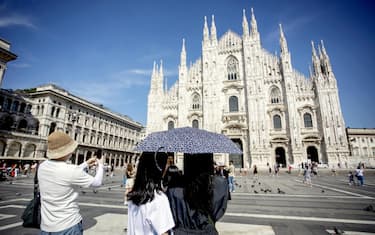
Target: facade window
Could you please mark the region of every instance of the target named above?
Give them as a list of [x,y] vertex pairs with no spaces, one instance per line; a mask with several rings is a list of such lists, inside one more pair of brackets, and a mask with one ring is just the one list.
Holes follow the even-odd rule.
[[173,121],[169,121],[168,124],[168,130],[170,130],[174,129],[174,122]]
[[229,99],[229,112],[238,112],[238,97],[234,96],[231,96]]
[[372,155],[375,156],[375,148],[372,148]]
[[309,113],[305,113],[303,116],[304,120],[304,124],[305,128],[309,128],[313,127],[312,118],[311,114]]
[[200,109],[200,96],[198,94],[194,94],[192,100],[192,108],[193,110],[197,110]]
[[51,111],[51,115],[53,118],[55,111],[55,107],[52,107]]
[[25,103],[21,103],[20,110],[21,113],[24,113],[26,108],[26,104]]
[[235,80],[239,79],[239,72],[238,74],[239,68],[239,64],[236,58],[232,57],[230,57],[227,63],[227,79],[230,80]]
[[59,117],[60,109],[61,108],[57,108],[56,113],[56,118],[58,118]]
[[273,117],[273,121],[274,129],[281,129],[282,127],[281,123],[281,119],[280,115],[274,115]]
[[196,119],[192,121],[192,127],[195,128],[199,128],[199,124],[198,119],[197,121]]
[[274,104],[281,103],[282,99],[281,98],[281,93],[279,88],[277,87],[273,87],[270,94],[270,100],[272,104]]

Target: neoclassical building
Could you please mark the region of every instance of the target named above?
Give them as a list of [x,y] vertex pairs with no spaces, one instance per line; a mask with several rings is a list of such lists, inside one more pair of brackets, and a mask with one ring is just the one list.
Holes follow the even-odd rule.
[[73,163],[78,164],[89,158],[99,149],[103,149],[103,156],[108,164],[113,164],[117,167],[122,166],[126,162],[134,162],[139,155],[133,151],[134,146],[138,143],[144,128],[141,124],[133,120],[127,116],[115,113],[98,104],[93,103],[76,96],[61,88],[55,85],[50,84],[34,88],[14,91],[2,89],[0,91],[0,159],[17,160],[40,160],[45,159],[47,145],[46,143],[48,135],[54,131],[59,130],[68,134],[80,144],[71,159]]
[[255,164],[263,168],[268,163],[286,165],[310,161],[332,164],[344,163],[355,164],[349,156],[348,142],[338,92],[337,81],[332,68],[328,54],[322,41],[317,47],[312,41],[312,66],[310,75],[307,77],[293,68],[292,59],[283,30],[280,24],[280,55],[272,54],[262,47],[255,16],[253,10],[251,10],[250,27],[244,10],[242,24],[242,36],[230,30],[220,37],[217,37],[214,15],[209,29],[206,16],[204,20],[201,57],[188,66],[186,60],[187,55],[184,39],[180,56],[179,73],[177,82],[167,90],[164,86],[163,64],[154,64],[148,100],[147,133],[178,127],[190,126],[224,134],[238,144],[243,151],[243,155],[221,155],[226,162],[233,160],[237,168],[248,168]]

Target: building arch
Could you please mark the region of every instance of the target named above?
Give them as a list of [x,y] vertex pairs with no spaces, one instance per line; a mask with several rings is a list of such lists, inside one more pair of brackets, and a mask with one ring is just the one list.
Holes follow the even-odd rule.
[[312,115],[308,112],[307,112],[303,114],[304,126],[306,128],[312,128],[313,126]]
[[31,158],[35,157],[35,153],[36,147],[34,144],[27,144],[24,150],[23,157],[27,158]]
[[229,99],[229,112],[237,112],[239,111],[238,104],[238,97],[236,96],[230,96]]
[[195,128],[199,128],[199,121],[196,119],[195,118],[192,122],[192,127]]
[[286,167],[287,163],[286,160],[286,153],[284,148],[282,147],[277,147],[275,150],[275,161],[277,165],[282,167]]
[[233,56],[229,56],[227,60],[227,80],[238,80],[239,78],[239,63],[237,59]]
[[28,123],[27,120],[23,119],[19,121],[17,129],[22,131],[26,131],[28,127]]
[[201,99],[199,94],[195,92],[194,94],[193,92],[192,99],[192,108],[193,110],[197,110],[201,109]]
[[318,152],[317,148],[314,146],[308,146],[306,150],[307,154],[307,159],[311,161],[312,162],[314,162],[319,163],[319,159]]
[[282,129],[282,127],[281,116],[279,114],[275,114],[273,117],[273,125],[274,129]]
[[[229,154],[229,161],[233,161],[233,166],[234,164],[235,168],[244,168],[243,154]],[[243,150],[243,144],[241,139],[237,138],[233,138],[231,139],[237,146],[242,152]]]
[[276,86],[272,86],[270,92],[270,102],[271,104],[275,104],[282,103],[282,98],[280,89]]
[[20,157],[21,153],[21,147],[22,147],[21,143],[17,142],[12,142],[9,146],[7,153],[8,156],[16,157]]
[[170,130],[171,130],[175,128],[175,124],[174,121],[170,120],[169,122],[168,120],[168,127],[167,125],[169,131]]

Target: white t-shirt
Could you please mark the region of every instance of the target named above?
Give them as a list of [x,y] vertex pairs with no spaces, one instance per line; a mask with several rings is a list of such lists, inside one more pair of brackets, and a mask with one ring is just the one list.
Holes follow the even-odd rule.
[[79,208],[76,200],[79,194],[75,192],[73,186],[89,187],[94,180],[94,178],[82,170],[82,168],[76,165],[71,165],[61,161],[53,161],[47,160],[40,165],[38,171],[38,176],[41,199],[41,230],[48,232],[56,232],[64,230],[73,226],[80,222],[83,219],[79,213]]
[[142,205],[138,206],[129,201],[128,208],[128,222],[127,235],[138,235],[140,234],[145,235],[163,234],[162,233],[166,232],[174,227],[174,222],[169,203],[167,196],[162,192],[159,193],[155,192],[155,196],[152,201]]

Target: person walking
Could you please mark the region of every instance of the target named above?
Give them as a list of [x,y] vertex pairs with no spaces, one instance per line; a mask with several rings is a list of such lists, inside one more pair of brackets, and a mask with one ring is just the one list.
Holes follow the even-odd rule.
[[235,186],[234,182],[235,172],[235,168],[233,164],[233,163],[232,159],[229,163],[228,172],[228,179],[229,189],[231,193],[234,192],[235,192]]
[[256,180],[258,180],[258,170],[256,165],[253,166],[254,170],[253,171],[255,181]]
[[128,195],[128,220],[127,235],[153,235],[168,234],[166,233],[175,226],[167,196],[164,193],[162,189],[162,180],[163,170],[165,167],[167,156],[165,153],[158,153],[156,154],[143,152],[139,160],[138,166],[133,188]]
[[[64,235],[71,234],[78,235],[83,234],[82,217],[79,212],[77,200],[79,193],[75,190],[75,186],[88,187],[96,187],[101,185],[103,176],[103,163],[95,158],[91,158],[85,162],[78,166],[69,164],[67,162],[79,144],[66,134],[57,130],[48,136],[47,160],[40,164],[38,171],[38,177],[41,200],[41,235],[48,235],[53,234]],[[83,169],[94,164],[98,165],[95,177],[88,174]]]
[[356,170],[356,174],[358,181],[358,183],[360,186],[364,186],[364,172],[362,166],[358,166]]

